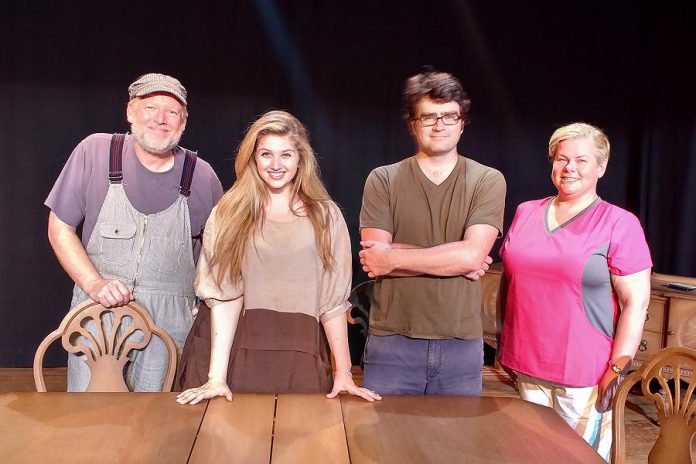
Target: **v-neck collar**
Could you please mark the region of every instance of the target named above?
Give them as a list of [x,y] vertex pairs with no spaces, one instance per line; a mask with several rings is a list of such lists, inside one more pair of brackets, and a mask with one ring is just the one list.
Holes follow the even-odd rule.
[[550,229],[548,219],[550,207],[553,201],[557,197],[552,197],[549,201],[544,209],[543,220],[545,230],[549,235],[553,234],[562,229],[580,217],[586,212],[591,209],[595,206],[601,201],[601,197],[598,196],[595,200],[575,215],[566,221],[559,225],[553,229]]
[[[416,176],[420,179],[423,186],[432,189],[438,190],[442,188],[446,188],[447,185],[451,184],[456,177],[466,173],[466,160],[461,155],[457,155],[456,163],[446,178],[439,184],[434,183],[431,179],[428,178],[419,164],[416,156],[412,156],[412,169],[416,172]],[[454,173],[460,171],[457,175]]]

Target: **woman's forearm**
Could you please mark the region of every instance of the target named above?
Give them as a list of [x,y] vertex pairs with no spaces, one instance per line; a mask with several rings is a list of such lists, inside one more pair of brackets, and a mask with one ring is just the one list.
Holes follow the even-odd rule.
[[209,379],[220,379],[225,380],[227,376],[230,352],[236,331],[239,318],[243,304],[243,296],[234,300],[228,301],[215,305],[210,309],[211,315],[211,351],[209,372],[208,375]]
[[335,367],[337,372],[350,372],[351,368],[351,362],[347,334],[347,323],[345,313],[334,314],[330,319],[321,321],[324,328],[329,344],[332,353],[335,361]]
[[632,358],[637,350],[641,340],[646,313],[650,298],[650,268],[634,274],[623,276],[612,275],[612,283],[617,293],[621,309],[613,345],[611,361],[623,356],[628,356]]

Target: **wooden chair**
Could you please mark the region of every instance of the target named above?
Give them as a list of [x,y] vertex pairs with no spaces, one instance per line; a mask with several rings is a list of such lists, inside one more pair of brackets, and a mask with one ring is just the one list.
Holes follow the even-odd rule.
[[176,346],[170,336],[155,324],[147,311],[133,301],[121,307],[106,308],[90,299],[69,311],[58,328],[47,336],[40,344],[35,355],[33,369],[36,388],[38,392],[47,392],[43,375],[43,360],[46,350],[56,339],[61,338],[63,348],[69,352],[77,354],[84,354],[91,373],[91,378],[87,392],[125,392],[129,391],[124,379],[124,368],[131,359],[129,355],[132,350],[142,349],[149,344],[153,333],[164,342],[170,357],[162,391],[171,391],[173,383],[178,359]]
[[654,356],[644,363],[640,369],[628,375],[620,385],[614,399],[612,458],[613,464],[625,463],[625,432],[624,413],[627,396],[632,386],[640,382],[643,395],[656,403],[660,432],[656,441],[648,456],[648,463],[691,464],[690,446],[692,437],[696,434],[696,403],[694,396],[696,385],[696,350],[684,347],[670,347],[661,350]]
[[360,332],[364,339],[367,337],[369,326],[369,318],[370,310],[373,299],[373,295],[375,280],[370,280],[361,283],[352,289],[350,294],[348,300],[351,305],[350,309],[347,313],[348,323],[360,326]]
[[[352,359],[361,359],[368,333],[369,327],[369,317],[371,305],[373,300],[374,280],[370,280],[361,283],[352,289],[348,299],[351,307],[346,314],[349,325],[349,332],[351,355]],[[361,366],[354,365],[351,369],[355,383],[359,386],[362,385],[363,372]]]

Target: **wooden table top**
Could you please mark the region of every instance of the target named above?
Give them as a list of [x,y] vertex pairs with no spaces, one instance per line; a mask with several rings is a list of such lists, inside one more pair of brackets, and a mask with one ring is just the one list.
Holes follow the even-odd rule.
[[538,464],[605,463],[597,453],[551,409],[515,398],[493,397],[417,396],[386,396],[382,402],[370,404],[345,395],[341,399],[347,439],[352,464],[375,463],[434,463],[447,462],[470,463],[533,463]]
[[0,394],[0,461],[10,463],[42,463],[46,462],[95,463],[186,463],[205,412],[206,404],[201,404],[188,408],[183,408],[175,402],[176,393],[51,393],[13,392]]
[[[223,398],[217,398],[210,400],[190,462],[194,464],[206,464],[219,461],[221,456],[234,456],[229,462],[247,463],[251,464],[258,463],[268,464],[271,451],[276,400],[275,395],[267,394],[235,394],[232,403]],[[189,405],[178,405],[184,409]]]
[[328,462],[337,464],[458,462],[533,463],[602,463],[601,458],[552,410],[514,398],[426,396],[386,396],[381,402],[369,403],[348,395],[331,401],[319,394],[235,394],[233,402],[218,398],[193,406],[175,403],[176,393],[0,393],[0,455],[3,462],[23,463],[46,462],[130,462],[203,463],[226,462],[281,464],[295,462],[311,463]]
[[279,394],[278,398],[275,427],[272,464],[299,463],[319,463],[346,464],[350,463],[341,408],[341,402],[337,399],[327,399],[324,395],[308,394]]

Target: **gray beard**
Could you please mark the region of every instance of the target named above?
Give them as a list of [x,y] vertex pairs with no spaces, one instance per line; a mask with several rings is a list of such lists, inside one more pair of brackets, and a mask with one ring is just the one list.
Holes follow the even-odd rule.
[[155,154],[165,154],[170,152],[179,142],[183,132],[181,130],[177,133],[175,133],[168,139],[158,144],[149,140],[144,130],[142,130],[140,126],[136,124],[131,124],[131,131],[137,143],[147,152]]

